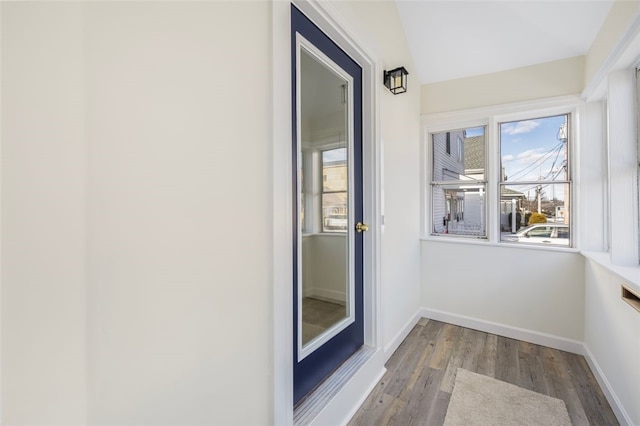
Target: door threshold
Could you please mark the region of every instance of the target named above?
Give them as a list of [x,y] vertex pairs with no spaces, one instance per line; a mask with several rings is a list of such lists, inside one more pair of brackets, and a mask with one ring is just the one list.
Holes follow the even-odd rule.
[[363,346],[348,359],[330,376],[308,395],[294,408],[293,419],[294,425],[309,425],[342,389],[357,372],[376,352],[373,347]]

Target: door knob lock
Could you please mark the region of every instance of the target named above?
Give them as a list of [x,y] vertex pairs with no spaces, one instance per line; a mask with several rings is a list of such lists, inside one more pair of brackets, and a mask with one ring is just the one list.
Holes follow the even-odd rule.
[[358,233],[360,233],[368,231],[369,227],[365,224],[361,222],[358,222],[355,228]]

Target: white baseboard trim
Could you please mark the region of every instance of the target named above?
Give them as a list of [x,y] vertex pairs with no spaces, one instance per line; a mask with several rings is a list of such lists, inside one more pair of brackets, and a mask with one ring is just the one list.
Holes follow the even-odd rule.
[[423,307],[420,311],[421,316],[431,319],[440,321],[485,332],[549,347],[577,354],[584,355],[584,347],[583,342],[578,341],[548,334],[507,325],[451,313]]
[[583,346],[584,356],[589,366],[601,388],[620,424],[623,425],[633,426],[632,420],[624,408],[608,380],[607,379],[592,353],[585,344]]
[[323,300],[344,304],[346,300],[346,293],[344,292],[317,287],[312,287],[314,288],[309,288],[304,291],[304,297],[310,297],[317,298]]
[[418,310],[405,324],[388,344],[384,348],[385,358],[386,356],[385,362],[390,358],[400,345],[406,338],[410,332],[418,322],[422,316],[422,309],[418,309]]
[[611,385],[593,355],[583,342],[543,333],[502,324],[428,308],[421,308],[419,316],[481,331],[566,351],[584,356],[587,362],[617,418],[621,425],[634,426],[632,420],[624,408]]

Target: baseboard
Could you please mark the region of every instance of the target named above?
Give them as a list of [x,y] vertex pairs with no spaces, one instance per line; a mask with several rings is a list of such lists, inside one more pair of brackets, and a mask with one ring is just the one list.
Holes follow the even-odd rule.
[[406,338],[411,331],[418,322],[422,316],[422,309],[418,309],[418,310],[405,324],[388,344],[384,348],[384,353],[386,357],[385,363],[397,349],[400,345]]
[[584,354],[584,347],[583,342],[539,332],[520,328],[452,313],[426,308],[420,309],[420,315],[427,318],[477,330],[510,338],[524,341],[565,351],[582,355]]
[[621,425],[633,426],[632,420],[626,411],[593,355],[583,342],[502,324],[428,308],[421,308],[419,316],[481,331],[528,342],[578,354],[584,356],[587,362],[617,418]]
[[583,346],[583,354],[589,366],[601,388],[620,424],[623,425],[633,426],[632,420],[624,408],[616,394],[593,355],[585,344]]
[[304,297],[310,297],[328,301],[341,304],[345,304],[346,298],[346,293],[343,291],[339,291],[316,287],[312,287],[314,288],[309,288],[304,291]]

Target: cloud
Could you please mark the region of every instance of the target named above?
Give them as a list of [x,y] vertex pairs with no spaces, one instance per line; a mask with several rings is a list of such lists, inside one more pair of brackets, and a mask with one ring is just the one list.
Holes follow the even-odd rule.
[[502,133],[509,135],[514,135],[528,133],[534,130],[541,125],[540,124],[539,120],[525,120],[527,121],[522,121],[515,123],[510,123],[502,125]]
[[516,158],[519,160],[526,160],[521,162],[524,164],[526,164],[536,160],[548,154],[548,152],[543,152],[541,149],[538,148],[534,149],[530,149],[522,152],[518,154]]
[[[534,148],[515,154],[517,155],[508,154],[503,157],[503,165],[505,157],[510,157],[510,161],[507,165],[507,175],[510,180],[537,180],[541,169],[544,170],[548,168],[546,164],[548,160],[548,152],[545,152],[539,148]],[[537,162],[540,160],[539,165]]]
[[507,154],[502,157],[502,161],[503,163],[511,161],[512,161],[516,158],[511,154]]

